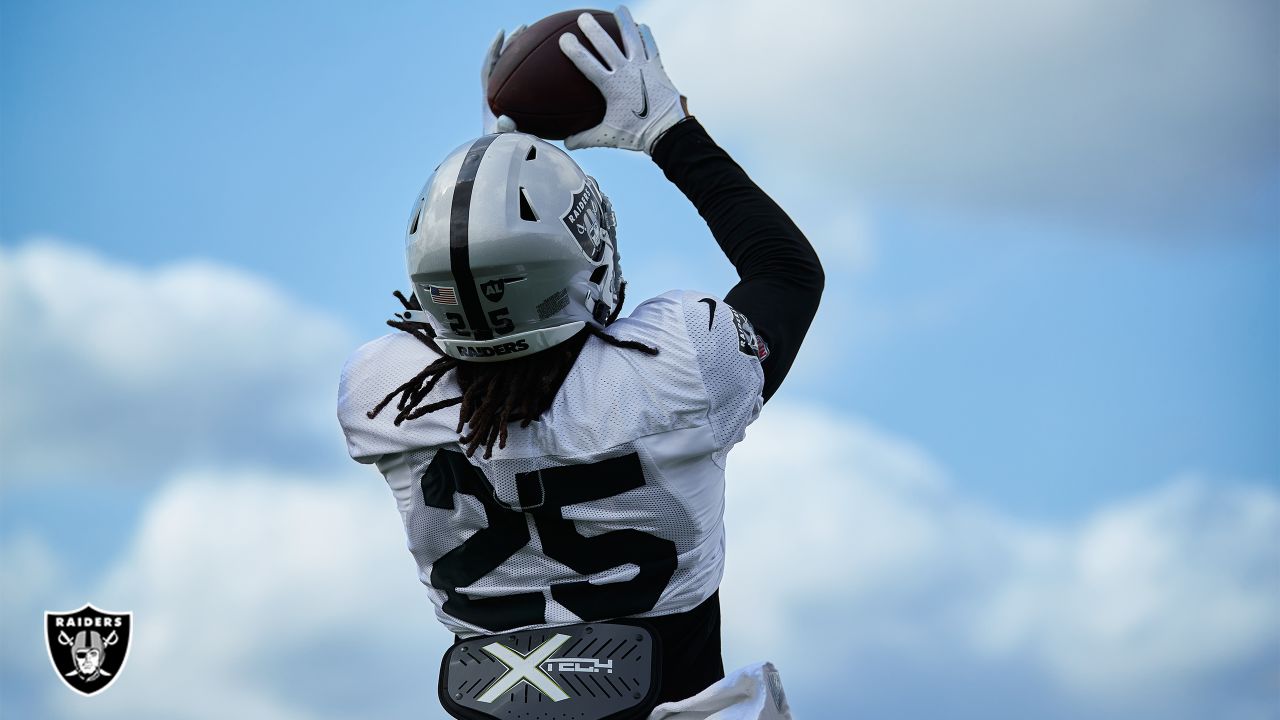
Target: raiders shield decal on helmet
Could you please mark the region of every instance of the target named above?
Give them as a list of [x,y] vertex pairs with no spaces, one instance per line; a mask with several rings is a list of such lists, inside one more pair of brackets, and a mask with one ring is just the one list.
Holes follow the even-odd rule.
[[116,613],[101,611],[88,604],[76,611],[63,613],[45,612],[47,646],[52,666],[63,682],[74,691],[86,696],[96,694],[111,684],[122,670],[127,659],[131,636],[132,612]]
[[602,224],[602,211],[599,193],[592,182],[586,182],[581,190],[574,194],[572,204],[569,210],[561,219],[581,247],[584,255],[595,262],[601,259],[604,240],[604,228]]

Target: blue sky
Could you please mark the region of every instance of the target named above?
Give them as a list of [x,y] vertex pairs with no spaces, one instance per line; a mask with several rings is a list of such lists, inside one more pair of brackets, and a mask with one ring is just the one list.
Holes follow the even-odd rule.
[[[843,619],[851,650],[831,660],[872,675],[919,672],[939,698],[961,698],[964,684],[1005,702],[1000,716],[1271,716],[1280,668],[1280,371],[1280,24],[1274,4],[1104,3],[976,1],[961,8],[914,0],[889,8],[863,3],[645,3],[632,10],[653,28],[670,74],[713,135],[797,218],[825,259],[829,289],[807,348],[734,468],[748,489],[770,468],[813,467],[815,493],[849,493],[849,516],[827,518],[799,497],[789,515],[854,560],[831,575],[831,603],[747,579],[776,548],[731,539],[726,621],[776,628],[777,650],[731,641],[730,660],[802,656],[793,638],[815,605]],[[163,515],[216,501],[219,486],[248,502],[368,508],[379,540],[353,544],[371,556],[345,564],[360,587],[395,583],[397,612],[421,614],[408,626],[440,642],[401,546],[380,480],[345,460],[330,409],[339,366],[350,348],[381,333],[403,275],[402,234],[410,203],[437,160],[478,131],[478,59],[495,31],[565,8],[549,3],[3,3],[0,21],[0,395],[0,514],[5,606],[34,612],[106,597],[181,625],[201,583],[146,575],[169,561],[146,543],[167,543],[237,566]],[[614,200],[632,299],[681,286],[723,293],[735,279],[694,210],[645,157],[595,149],[575,155]],[[307,681],[230,673],[232,659],[263,664],[265,651],[245,640],[239,653],[212,654],[206,674],[248,716],[344,717],[353,713],[306,700]],[[62,700],[24,624],[5,621],[0,703],[59,718],[88,711]],[[125,716],[199,715],[144,698],[148,667],[165,683],[160,645],[98,711]],[[342,677],[344,653],[382,679],[401,656],[378,651],[395,632],[380,624],[365,635],[328,641],[327,671]],[[778,661],[804,716],[839,717],[820,669]],[[884,676],[859,703],[866,712],[936,717],[929,699]],[[1145,640],[1195,621],[1191,602],[1224,609],[1220,626],[1203,623],[1221,652],[1192,653],[1199,639]],[[293,597],[241,576],[243,623],[274,617]],[[773,527],[746,489],[730,492],[729,528]],[[1133,672],[1121,693],[1078,658],[1113,653]],[[358,622],[382,597],[372,589],[332,604],[332,616]],[[1073,640],[1053,631],[1143,596],[1105,630],[1084,623]],[[317,641],[301,627],[273,652],[303,654]],[[1170,685],[1191,689],[1182,712],[1151,699]],[[284,524],[207,530],[278,540]],[[378,704],[383,709],[412,706],[405,689],[388,686]],[[937,596],[971,599],[974,614],[955,619]],[[1124,583],[1135,572],[1163,591],[1149,598]],[[869,507],[904,520],[879,535]],[[937,630],[925,653],[906,626]],[[238,524],[237,513],[210,505],[207,515]],[[899,558],[900,570],[878,575],[881,558]],[[947,546],[974,544],[986,562]],[[1018,667],[1018,689],[999,679]]]

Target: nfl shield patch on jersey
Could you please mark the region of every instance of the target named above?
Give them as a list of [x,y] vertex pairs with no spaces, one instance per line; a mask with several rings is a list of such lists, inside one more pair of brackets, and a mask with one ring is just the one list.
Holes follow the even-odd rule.
[[739,349],[743,353],[756,358],[763,359],[760,352],[756,334],[749,320],[736,310],[730,308],[736,330],[738,335]]

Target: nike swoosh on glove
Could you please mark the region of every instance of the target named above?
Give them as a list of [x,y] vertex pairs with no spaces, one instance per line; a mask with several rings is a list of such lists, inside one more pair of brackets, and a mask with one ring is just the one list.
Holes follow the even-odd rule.
[[658,138],[672,126],[687,116],[683,98],[667,76],[648,26],[637,26],[626,6],[620,6],[615,12],[623,44],[620,49],[592,15],[584,13],[577,18],[579,26],[605,64],[601,63],[571,32],[559,37],[560,49],[600,91],[607,102],[603,121],[595,127],[568,137],[564,142],[565,148],[610,147],[651,152]]
[[521,25],[506,38],[503,30],[499,30],[486,53],[481,72],[482,134],[490,134],[516,131],[515,121],[505,115],[495,117],[489,105],[487,98],[488,83],[494,67],[502,53],[506,50],[518,35],[526,29],[526,25]]

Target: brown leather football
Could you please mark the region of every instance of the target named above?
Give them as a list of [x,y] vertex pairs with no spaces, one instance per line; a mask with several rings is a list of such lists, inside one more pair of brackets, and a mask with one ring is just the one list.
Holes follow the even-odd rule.
[[613,13],[597,10],[572,10],[553,14],[531,25],[516,37],[504,51],[493,68],[487,87],[487,101],[495,115],[506,115],[514,120],[518,131],[530,133],[546,139],[562,139],[572,134],[592,128],[603,120],[606,104],[600,92],[561,51],[558,38],[566,32],[573,32],[585,46],[599,57],[575,21],[582,12],[590,12],[621,48],[623,42]]

